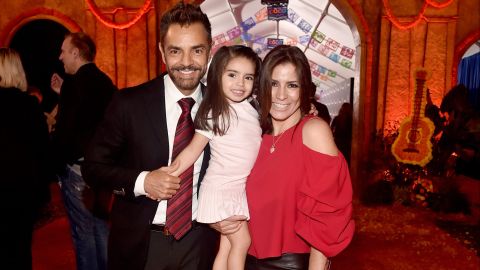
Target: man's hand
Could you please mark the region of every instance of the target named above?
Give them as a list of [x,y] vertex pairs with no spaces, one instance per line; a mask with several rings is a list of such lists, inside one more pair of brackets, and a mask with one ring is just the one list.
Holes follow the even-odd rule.
[[63,83],[64,80],[56,73],[54,73],[51,78],[51,88],[54,89],[52,90],[58,94],[60,94],[61,87]]
[[240,216],[236,215],[238,216],[233,216],[226,219],[218,222],[216,223],[210,224],[210,227],[216,230],[222,234],[225,235],[231,234],[236,232],[240,229],[241,225],[241,222],[246,220],[247,218],[244,216]]
[[180,187],[180,179],[181,178],[169,175],[164,169],[160,168],[160,169],[155,170],[148,173],[145,179],[144,186],[145,191],[148,195],[149,198],[156,200],[161,200],[170,199],[177,191]]

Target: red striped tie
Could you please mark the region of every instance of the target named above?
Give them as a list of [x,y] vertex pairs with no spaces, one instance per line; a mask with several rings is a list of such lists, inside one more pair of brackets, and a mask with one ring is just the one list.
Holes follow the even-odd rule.
[[[171,234],[178,240],[191,229],[192,219],[192,196],[193,174],[193,164],[179,176],[181,180],[179,189],[175,195],[171,198],[168,201],[166,217],[166,226]],[[172,151],[172,162],[176,157],[190,142],[194,133],[194,127],[191,115],[191,109],[195,102],[192,98],[183,98],[178,101],[181,108],[182,112],[178,121]]]

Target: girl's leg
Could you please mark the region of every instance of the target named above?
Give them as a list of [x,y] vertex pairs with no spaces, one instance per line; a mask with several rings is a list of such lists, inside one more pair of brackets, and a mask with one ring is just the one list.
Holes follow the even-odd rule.
[[215,259],[212,270],[225,270],[227,269],[228,259],[231,247],[230,242],[227,237],[227,236],[222,234],[220,237],[220,243],[219,250],[215,258]]
[[213,270],[244,270],[244,266],[247,253],[248,249],[250,245],[251,241],[248,229],[247,222],[243,221],[239,230],[233,234],[227,235],[221,235],[220,242],[220,246],[213,266]]
[[243,221],[239,230],[233,234],[227,235],[227,237],[230,243],[230,251],[228,255],[228,270],[244,270],[244,267],[248,249],[251,243],[250,235],[248,229],[247,221]]

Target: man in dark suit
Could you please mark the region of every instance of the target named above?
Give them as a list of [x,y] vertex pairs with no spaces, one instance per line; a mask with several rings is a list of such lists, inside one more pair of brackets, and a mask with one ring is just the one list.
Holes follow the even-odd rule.
[[[209,153],[202,154],[193,166],[193,183],[189,184],[191,188],[188,195],[192,200],[188,208],[190,217],[186,220],[191,226],[179,237],[168,224],[169,216],[167,209],[171,199],[181,186],[179,178],[168,175],[158,168],[169,165],[172,160],[172,150],[177,143],[177,123],[186,115],[194,118],[202,98],[202,88],[200,81],[206,71],[212,41],[210,23],[207,16],[198,7],[188,4],[179,3],[163,15],[160,25],[160,50],[168,72],[153,80],[138,86],[119,91],[113,99],[87,153],[82,171],[87,181],[93,188],[98,187],[109,188],[116,195],[112,206],[108,261],[109,269],[141,270],[146,269],[173,269],[210,270],[215,256],[218,240],[218,234],[206,225],[196,223],[197,196],[199,184],[207,165]],[[192,98],[195,102],[190,112],[185,112],[180,100]]]
[[[83,33],[72,33],[67,35],[63,42],[59,59],[63,62],[65,71],[69,76],[63,79],[56,73],[52,76],[51,85],[52,89],[60,95],[56,126],[52,137],[55,163],[63,197],[70,223],[73,241],[75,246],[77,269],[82,270],[97,270],[106,269],[108,230],[107,222],[99,217],[105,218],[105,211],[95,211],[98,216],[94,216],[82,201],[82,193],[86,188],[85,182],[80,171],[80,165],[84,157],[87,146],[93,135],[116,88],[108,76],[101,71],[93,62],[96,51],[95,45],[91,38]],[[94,197],[101,198],[100,194],[106,194],[102,197],[109,196],[105,192],[96,192]],[[93,204],[98,205],[97,200]],[[102,209],[100,206],[95,209]]]

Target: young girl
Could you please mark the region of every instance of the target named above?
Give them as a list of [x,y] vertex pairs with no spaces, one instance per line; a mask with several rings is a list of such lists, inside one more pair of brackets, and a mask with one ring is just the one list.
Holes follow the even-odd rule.
[[169,174],[177,176],[193,164],[209,142],[211,149],[211,157],[207,171],[200,188],[197,221],[203,223],[215,223],[235,215],[244,216],[245,220],[238,231],[230,235],[221,235],[220,248],[215,260],[213,269],[243,270],[246,256],[250,243],[250,237],[246,222],[249,218],[245,189],[246,180],[256,159],[261,140],[261,130],[256,109],[247,100],[251,95],[256,83],[261,63],[260,59],[250,47],[238,46],[223,47],[218,50],[214,56],[208,71],[207,82],[207,90],[195,119],[196,133],[190,143],[166,170]]

